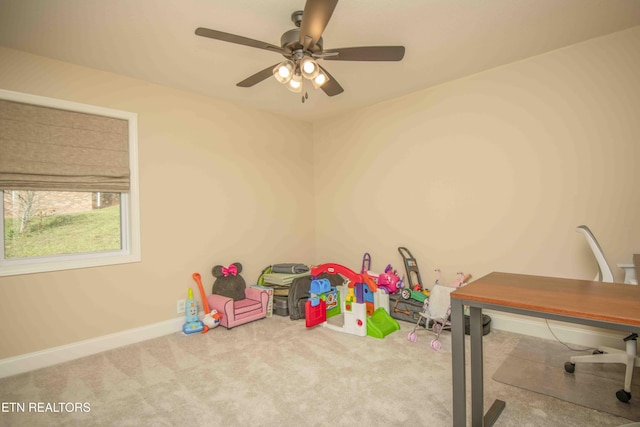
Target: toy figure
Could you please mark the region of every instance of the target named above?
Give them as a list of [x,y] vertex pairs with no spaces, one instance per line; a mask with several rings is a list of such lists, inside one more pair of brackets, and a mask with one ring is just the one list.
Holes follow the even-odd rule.
[[204,327],[203,323],[199,320],[199,316],[197,302],[193,297],[193,293],[192,288],[188,288],[188,298],[186,302],[186,312],[185,316],[186,320],[185,324],[183,326],[183,332],[186,334],[190,334],[199,332],[203,331]]

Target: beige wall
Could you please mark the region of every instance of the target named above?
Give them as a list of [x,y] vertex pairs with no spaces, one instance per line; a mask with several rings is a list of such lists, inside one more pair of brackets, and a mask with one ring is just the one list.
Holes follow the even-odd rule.
[[274,262],[309,262],[313,257],[314,212],[311,192],[312,182],[311,144],[298,137],[301,133],[310,131],[310,125],[273,115],[119,76],[0,48],[0,88],[138,113],[142,263],[0,278],[0,359],[151,324],[176,317],[176,299],[186,298],[188,286],[198,289],[190,274],[201,272],[206,289],[212,284],[211,268],[216,264],[243,263],[246,282],[254,282],[264,266]]
[[598,269],[583,236],[574,231],[576,226],[586,223],[597,236],[619,281],[624,275],[614,264],[631,262],[632,253],[640,253],[640,49],[640,26],[635,28],[458,80],[314,125],[314,178],[317,218],[317,254],[319,262],[339,262],[358,270],[364,251],[371,252],[373,270],[382,270],[388,262],[405,272],[396,247],[405,245],[417,259],[424,283],[434,283],[434,268],[442,269],[445,280],[453,280],[461,269],[477,278],[491,271],[501,271],[592,279]]
[[[374,269],[381,270],[388,262],[403,270],[397,246],[407,246],[418,260],[423,279],[433,281],[433,268],[441,268],[447,281],[461,269],[477,277],[494,270],[586,278],[593,277],[597,268],[583,239],[573,228],[587,223],[597,235],[612,264],[631,261],[631,253],[640,251],[639,141],[640,87],[636,71],[640,68],[640,27],[615,34],[480,74],[311,125],[123,77],[0,48],[0,84],[2,88],[136,112],[139,116],[140,182],[143,262],[137,264],[0,278],[0,359],[175,318],[175,299],[184,298],[194,270],[208,278],[213,264],[240,261],[245,265],[247,281],[254,281],[263,266],[275,262],[338,262],[358,271],[364,251],[372,253]],[[296,137],[302,131],[313,132],[313,147]]]

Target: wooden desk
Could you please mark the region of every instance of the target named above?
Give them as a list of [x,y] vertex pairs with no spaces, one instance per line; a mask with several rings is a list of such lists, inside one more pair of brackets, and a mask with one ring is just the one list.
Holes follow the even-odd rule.
[[617,330],[640,333],[640,287],[619,284],[494,272],[483,277],[451,293],[453,410],[453,426],[466,426],[466,383],[465,358],[464,305],[470,306],[471,386],[471,413],[473,426],[491,426],[497,419],[505,406],[505,402],[496,400],[485,416],[483,405],[482,308]]

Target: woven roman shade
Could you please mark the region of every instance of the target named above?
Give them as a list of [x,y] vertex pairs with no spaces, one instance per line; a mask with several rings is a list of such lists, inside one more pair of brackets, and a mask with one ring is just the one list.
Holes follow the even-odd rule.
[[130,186],[129,151],[129,129],[127,120],[16,102],[0,99],[0,189],[29,190],[127,192]]

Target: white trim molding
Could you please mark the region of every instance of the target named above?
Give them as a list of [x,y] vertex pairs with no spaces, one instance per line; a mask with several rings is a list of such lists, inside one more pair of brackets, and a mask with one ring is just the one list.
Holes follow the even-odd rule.
[[184,322],[184,316],[153,324],[74,343],[0,360],[0,378],[7,377],[69,361],[135,343],[182,331],[182,326]]
[[[91,339],[0,360],[0,378],[7,377],[77,359],[105,351],[174,333],[181,332],[185,317],[178,317],[173,319]],[[568,323],[553,321],[546,322],[542,319],[488,311],[484,312],[491,317],[491,329],[500,330],[552,340],[556,339],[549,330],[550,327],[557,339],[565,343],[591,348],[601,345],[617,348],[623,348],[623,335],[610,331],[593,328],[578,327]]]
[[578,347],[594,348],[598,346],[605,346],[616,348],[624,349],[624,344],[623,339],[627,334],[615,331],[583,326],[579,326],[569,323],[536,318],[486,310],[482,313],[491,316],[491,328],[494,329],[552,340],[558,340],[566,344],[572,344]]

